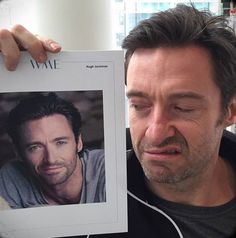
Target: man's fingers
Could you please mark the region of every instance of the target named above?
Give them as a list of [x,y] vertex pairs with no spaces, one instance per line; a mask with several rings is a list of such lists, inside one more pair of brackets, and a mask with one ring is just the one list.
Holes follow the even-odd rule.
[[61,46],[56,42],[51,39],[47,38],[37,35],[35,36],[40,40],[43,45],[44,49],[49,52],[56,53],[57,53],[61,50]]
[[10,30],[0,29],[0,51],[2,52],[6,68],[9,70],[14,70],[19,62],[20,56],[20,50],[27,50],[34,59],[40,63],[45,62],[47,58],[47,52],[57,53],[61,50],[61,46],[53,40],[35,35],[28,31],[27,29],[20,25],[16,25]]
[[18,44],[19,45],[29,52],[34,59],[39,62],[44,62],[47,58],[46,52],[41,41],[34,35],[21,25],[15,25],[12,29],[11,31],[13,36]]
[[5,63],[5,67],[9,70],[14,70],[16,67],[19,61],[20,55],[20,51],[17,44],[10,31],[4,29],[0,31],[0,51],[2,52],[4,61]]

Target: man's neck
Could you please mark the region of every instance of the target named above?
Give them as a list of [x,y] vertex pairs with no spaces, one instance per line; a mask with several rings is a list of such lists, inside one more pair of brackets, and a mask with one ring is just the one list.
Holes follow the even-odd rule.
[[83,181],[82,164],[80,160],[78,158],[78,162],[76,167],[75,170],[70,178],[64,183],[55,186],[45,187],[44,185],[43,192],[43,193],[49,204],[53,205],[54,204],[58,204],[62,205],[67,204],[74,204],[79,203],[81,195]]
[[190,178],[185,181],[180,182],[175,184],[165,184],[147,180],[147,184],[149,188],[153,193],[162,198],[174,202],[198,206],[216,206],[224,204],[236,197],[236,177],[235,172],[228,162],[220,158],[219,158],[216,163],[215,167],[210,171],[208,170],[201,176]]

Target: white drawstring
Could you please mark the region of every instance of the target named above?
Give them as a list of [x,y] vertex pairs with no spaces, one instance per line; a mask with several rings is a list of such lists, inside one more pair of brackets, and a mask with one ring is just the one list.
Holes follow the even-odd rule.
[[152,209],[156,211],[166,217],[173,225],[177,231],[180,237],[181,238],[183,238],[183,236],[179,228],[172,218],[169,216],[164,212],[160,209],[145,202],[133,194],[129,191],[127,191],[128,195],[129,195],[133,198],[139,202]]
[[[152,209],[156,211],[164,216],[172,223],[176,230],[180,238],[183,238],[183,236],[179,228],[172,218],[169,216],[164,212],[160,209],[158,209],[158,208],[147,203],[142,200],[129,191],[127,191],[128,195],[130,196],[139,202]],[[87,238],[89,238],[90,235],[87,235]]]

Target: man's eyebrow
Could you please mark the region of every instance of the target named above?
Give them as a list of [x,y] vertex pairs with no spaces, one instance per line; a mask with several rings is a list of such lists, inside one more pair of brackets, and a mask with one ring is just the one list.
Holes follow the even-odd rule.
[[169,95],[169,97],[171,100],[184,99],[192,99],[200,101],[206,101],[206,100],[205,96],[194,92],[181,92],[177,93],[174,93]]
[[[201,101],[206,101],[206,100],[205,96],[194,92],[175,92],[177,93],[172,93],[169,95],[169,99],[173,100],[182,99],[193,99]],[[131,90],[126,93],[127,98],[134,97],[147,98],[151,97],[148,94],[138,90]]]
[[62,137],[57,137],[53,139],[53,141],[64,140],[65,140],[69,139],[69,136],[60,136]]
[[43,144],[39,141],[31,141],[33,142],[25,143],[24,146],[26,148],[31,147],[31,146]]
[[[44,144],[40,141],[33,141],[31,142],[25,143],[24,145],[25,147],[29,147],[35,145],[40,145]],[[62,137],[57,137],[52,139],[52,142],[54,142],[62,140],[67,140],[70,138],[67,136],[60,136]]]
[[137,90],[129,90],[131,91],[127,91],[126,94],[127,98],[134,97],[148,98],[149,97],[148,94],[145,93]]

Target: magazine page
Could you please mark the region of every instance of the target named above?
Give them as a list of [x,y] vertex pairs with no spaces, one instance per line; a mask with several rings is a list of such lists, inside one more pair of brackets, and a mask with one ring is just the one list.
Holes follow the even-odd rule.
[[23,52],[20,63],[16,71],[10,72],[5,69],[2,57],[0,57],[0,183],[0,237],[18,238],[35,237],[33,238],[59,237],[121,232],[127,231],[127,207],[126,168],[125,135],[125,99],[123,57],[123,51],[72,51],[55,54],[49,54],[46,62],[41,64],[33,60],[27,52]]

